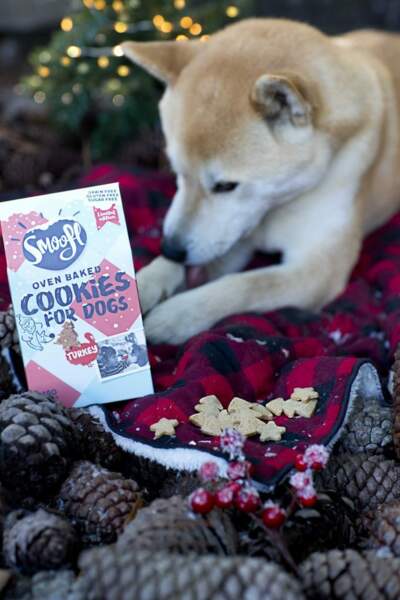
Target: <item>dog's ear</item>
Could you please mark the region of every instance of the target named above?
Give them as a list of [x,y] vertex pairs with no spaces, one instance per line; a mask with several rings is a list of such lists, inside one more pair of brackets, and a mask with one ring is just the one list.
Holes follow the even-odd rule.
[[167,84],[172,84],[178,77],[181,72],[190,61],[194,58],[204,45],[201,41],[168,41],[164,42],[123,42],[122,47],[125,55],[134,62],[144,68],[151,74],[160,80]]
[[294,126],[305,126],[309,124],[312,118],[312,106],[306,97],[302,83],[300,79],[294,76],[272,75],[265,74],[260,77],[254,85],[251,94],[251,99],[255,106],[263,115],[267,119],[277,121],[288,117]]

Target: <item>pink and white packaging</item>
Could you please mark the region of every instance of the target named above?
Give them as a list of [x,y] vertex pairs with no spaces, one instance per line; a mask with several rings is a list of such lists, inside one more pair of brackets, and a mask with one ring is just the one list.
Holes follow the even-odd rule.
[[0,203],[0,218],[6,254],[8,276],[29,389],[49,394],[65,406],[83,406],[119,401],[154,393],[139,301],[131,250],[118,183]]

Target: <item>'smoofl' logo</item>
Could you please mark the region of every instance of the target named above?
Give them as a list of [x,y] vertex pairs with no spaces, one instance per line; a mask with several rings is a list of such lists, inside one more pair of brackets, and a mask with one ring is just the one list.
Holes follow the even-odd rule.
[[87,235],[85,229],[77,222],[72,220],[62,219],[51,224],[36,228],[26,233],[23,239],[23,253],[26,259],[34,265],[40,268],[51,270],[61,270],[67,268],[79,258],[85,247],[87,240]]

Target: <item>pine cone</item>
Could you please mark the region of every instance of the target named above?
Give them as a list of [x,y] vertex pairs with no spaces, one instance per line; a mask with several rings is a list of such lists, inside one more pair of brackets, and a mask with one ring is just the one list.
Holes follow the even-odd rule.
[[307,598],[318,600],[395,600],[400,597],[400,559],[394,558],[381,558],[371,553],[362,555],[355,551],[349,549],[344,551],[334,550],[324,553],[315,553],[304,562],[301,567],[304,588]]
[[3,595],[1,596],[2,600],[33,600],[32,591],[32,582],[31,578],[23,575],[18,575],[14,573],[5,590]]
[[18,391],[14,383],[13,379],[13,375],[9,363],[4,356],[0,355],[0,402],[4,399],[8,398],[12,394]]
[[74,590],[87,600],[122,599],[137,600],[167,600],[174,599],[197,600],[241,600],[247,598],[253,600],[304,600],[300,584],[277,565],[257,559],[250,559],[243,557],[223,557],[190,555],[183,556],[166,553],[138,552],[137,548],[123,549],[115,545],[105,548],[97,548],[82,554],[79,560],[81,575]]
[[[354,523],[356,515],[348,502],[337,494],[318,494],[318,502],[314,508],[303,508],[294,512],[288,519],[283,527],[283,535],[288,549],[295,562],[300,562],[313,552],[337,548],[344,548],[356,541],[356,531]],[[282,556],[275,545],[265,533],[264,528],[258,523],[252,520],[240,534],[240,554],[256,557],[262,557],[282,564]]]
[[[7,514],[10,510],[7,494],[5,493],[3,489],[0,484],[0,542],[3,538],[4,522]],[[1,542],[0,544],[0,549],[1,547]]]
[[73,600],[70,595],[71,590],[76,578],[74,572],[70,570],[60,570],[56,571],[45,571],[35,574],[32,579],[32,590],[33,600]]
[[134,518],[142,503],[137,483],[130,479],[124,479],[121,474],[109,471],[86,461],[78,461],[74,466],[69,476],[62,485],[57,501],[57,505],[76,525],[81,535],[83,542],[87,544],[106,543],[113,542],[129,521]]
[[350,454],[343,454],[331,458],[326,469],[319,474],[320,486],[327,490],[334,490],[346,496],[352,500],[356,508],[362,511],[372,510],[382,503],[389,502],[400,498],[400,465],[392,460],[385,460],[380,456],[372,456],[365,454],[354,455]]
[[74,530],[68,521],[57,515],[39,508],[36,512],[28,514],[23,511],[16,511],[8,515],[5,522],[4,539],[4,554],[7,565],[12,568],[27,573],[48,569],[54,569],[69,562],[72,558],[72,554],[76,543],[76,538]]
[[284,535],[290,551],[295,561],[300,561],[310,554],[316,551],[337,548],[343,548],[355,542],[356,538],[356,531],[354,525],[354,513],[342,497],[337,495],[318,494],[318,504],[311,509],[306,508],[296,511],[292,517],[287,521],[284,527]]
[[185,497],[191,494],[196,489],[202,485],[202,483],[198,476],[197,472],[186,472],[174,471],[166,473],[162,486],[158,491],[157,496],[163,498],[169,498],[176,495]]
[[19,495],[27,495],[38,496],[49,494],[65,475],[71,459],[76,441],[75,429],[64,408],[43,395],[32,392],[28,392],[12,396],[0,404],[0,478],[4,486]]
[[167,500],[163,499],[156,500],[149,506],[139,511],[138,516],[124,530],[117,543],[121,548],[130,547],[150,551],[156,549],[183,554],[187,554],[191,552],[198,554],[207,554],[232,555],[236,553],[237,547],[237,539],[236,532],[228,515],[224,511],[214,510],[206,516],[194,516],[189,509],[187,499],[176,496]]
[[396,351],[395,355],[395,359],[393,367],[393,408],[394,414],[393,435],[393,439],[395,451],[397,458],[400,459],[400,344]]
[[141,487],[146,489],[150,498],[158,498],[163,491],[164,486],[167,481],[176,476],[176,471],[167,468],[159,463],[143,457],[130,454],[129,459],[124,465],[124,473],[128,472],[130,477],[139,483]]
[[78,435],[81,457],[106,468],[113,469],[120,467],[123,459],[124,454],[122,450],[116,443],[111,433],[105,430],[101,423],[87,411],[80,409],[71,409],[68,411],[71,419],[75,425]]
[[394,556],[400,557],[400,501],[394,501],[380,506],[372,515],[367,515],[363,521],[365,528],[369,532],[369,537],[365,545],[368,548],[376,549],[383,548],[388,548]]
[[392,432],[393,422],[393,411],[391,407],[383,406],[376,402],[361,406],[356,405],[350,419],[344,428],[338,443],[336,449],[343,453],[347,452],[356,454],[364,452],[371,454],[380,454],[389,452],[392,448],[393,444]]
[[7,311],[0,311],[0,348],[2,349],[10,347],[19,352],[19,341],[18,334],[15,321],[14,310],[11,304]]
[[85,600],[82,598],[76,598],[71,595],[71,590],[76,579],[72,570],[58,570],[56,571],[42,571],[37,573],[31,578],[24,576],[16,577],[7,587],[3,600]]

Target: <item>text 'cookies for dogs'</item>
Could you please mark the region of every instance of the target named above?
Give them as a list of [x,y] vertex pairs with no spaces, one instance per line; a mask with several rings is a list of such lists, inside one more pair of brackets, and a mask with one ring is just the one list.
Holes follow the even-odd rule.
[[7,271],[29,390],[50,394],[65,406],[84,406],[134,398],[153,393],[153,389],[131,251],[118,183],[1,203],[0,216],[7,261]]

